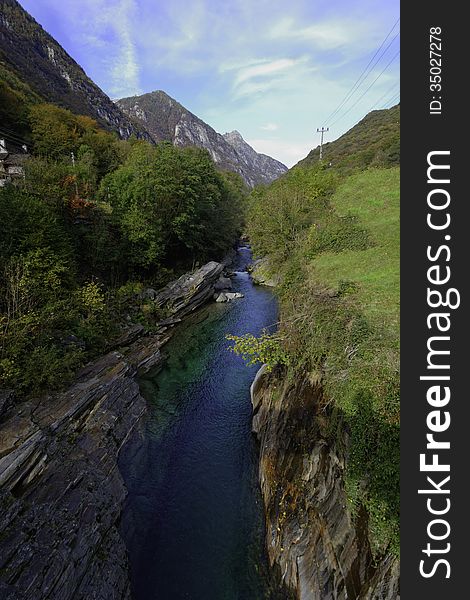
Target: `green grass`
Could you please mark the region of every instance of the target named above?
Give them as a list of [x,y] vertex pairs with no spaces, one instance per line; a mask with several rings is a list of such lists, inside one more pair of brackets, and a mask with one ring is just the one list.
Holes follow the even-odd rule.
[[[329,211],[316,224],[299,249],[300,256],[310,253],[310,259],[304,263],[303,285],[312,298],[304,302],[304,312],[308,315],[299,346],[322,368],[325,395],[334,401],[334,410],[351,433],[346,473],[346,486],[352,503],[366,506],[369,516],[369,537],[374,552],[378,555],[388,550],[397,553],[399,546],[399,235],[399,167],[370,169],[345,177],[329,200]],[[324,250],[318,239],[329,240]],[[357,244],[361,235],[365,244]],[[315,290],[323,290],[323,294],[315,294]]]
[[[331,164],[334,169],[350,171],[351,169],[373,167],[388,167],[400,164],[400,105],[388,109],[372,111],[357,124],[335,141],[324,144],[323,149],[323,164]],[[299,162],[300,166],[312,166],[318,163],[319,157],[319,146],[311,151],[306,158]]]
[[[266,190],[253,194],[248,226],[256,252],[269,255],[283,282],[278,290],[281,312],[280,337],[283,341],[288,377],[295,380],[306,375],[321,380],[324,400],[330,415],[325,437],[334,445],[341,444],[345,427],[350,433],[346,464],[345,481],[350,503],[353,507],[366,506],[369,517],[369,540],[376,556],[388,551],[397,553],[399,546],[399,200],[399,167],[369,167],[362,161],[364,154],[363,149],[349,160],[352,165],[360,155],[360,170],[326,168],[319,165],[298,167]],[[373,134],[363,123],[359,129],[366,137]],[[382,119],[394,116],[382,110]],[[373,152],[384,155],[379,144]],[[365,138],[360,136],[357,144],[365,143]],[[389,122],[383,124],[386,129],[394,124]]]
[[329,287],[339,288],[341,281],[352,281],[358,285],[353,295],[362,309],[363,313],[373,324],[387,327],[398,341],[399,333],[399,201],[399,168],[390,169],[374,169],[356,174],[346,179],[339,187],[331,200],[331,205],[339,216],[352,215],[357,218],[359,227],[363,227],[370,233],[372,246],[362,250],[347,250],[339,253],[325,252],[316,257],[310,266],[313,276]]

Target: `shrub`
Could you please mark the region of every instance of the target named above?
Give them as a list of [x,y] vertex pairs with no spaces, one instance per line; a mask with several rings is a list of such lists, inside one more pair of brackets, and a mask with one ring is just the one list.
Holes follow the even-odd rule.
[[289,364],[289,356],[284,350],[282,344],[282,338],[277,334],[269,334],[265,332],[258,338],[251,334],[246,334],[242,336],[226,335],[226,339],[235,342],[230,348],[231,351],[240,356],[246,361],[248,365],[253,365],[259,363],[266,365],[269,372],[277,365],[285,365]]

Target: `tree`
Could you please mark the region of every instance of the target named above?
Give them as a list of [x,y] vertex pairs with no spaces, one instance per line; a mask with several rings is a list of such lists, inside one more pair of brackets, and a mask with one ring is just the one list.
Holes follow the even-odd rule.
[[185,263],[219,254],[233,242],[241,223],[241,203],[238,188],[216,171],[214,164],[206,151],[195,148],[177,148],[168,143],[163,143],[153,147],[143,141],[133,145],[125,163],[114,172],[103,178],[100,189],[100,197],[112,206],[114,221],[128,241],[131,260],[137,265],[148,268],[157,266],[170,260]]

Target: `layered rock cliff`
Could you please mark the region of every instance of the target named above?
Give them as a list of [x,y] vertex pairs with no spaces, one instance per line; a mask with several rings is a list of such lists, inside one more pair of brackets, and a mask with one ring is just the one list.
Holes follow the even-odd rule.
[[5,600],[78,600],[82,599],[123,600],[130,598],[126,548],[118,532],[118,524],[126,492],[117,464],[119,454],[132,434],[142,425],[146,409],[136,378],[139,373],[147,371],[162,362],[161,348],[170,337],[172,325],[212,297],[215,285],[225,267],[212,261],[194,273],[184,276],[155,295],[154,301],[171,315],[152,336],[141,337],[145,331],[139,326],[129,327],[118,342],[122,347],[91,363],[80,372],[72,386],[62,394],[7,407],[0,424],[0,597]]
[[162,91],[157,91],[139,96],[135,96],[119,100],[117,105],[133,119],[139,120],[150,133],[155,141],[169,141],[178,146],[196,146],[204,148],[209,152],[213,160],[220,168],[236,172],[241,175],[247,185],[251,187],[257,184],[271,182],[287,171],[287,167],[278,161],[266,155],[257,153],[252,147],[247,144],[239,133],[235,131],[222,135],[218,133],[211,127],[172,98]]
[[347,432],[343,431],[332,444],[328,410],[323,399],[320,383],[306,378],[293,382],[288,380],[283,373],[271,374],[262,369],[252,385],[252,397],[254,413],[253,428],[260,442],[260,458],[259,475],[266,516],[266,539],[269,561],[282,580],[300,600],[397,600],[399,596],[399,561],[390,554],[373,558],[367,536],[367,513],[361,509],[353,518],[346,497],[343,478],[348,442]]

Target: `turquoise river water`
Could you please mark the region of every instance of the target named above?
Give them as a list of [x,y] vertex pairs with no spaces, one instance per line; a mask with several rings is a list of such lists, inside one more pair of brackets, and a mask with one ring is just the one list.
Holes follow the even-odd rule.
[[180,325],[164,350],[168,358],[158,373],[151,374],[141,381],[141,388],[149,404],[149,415],[143,439],[133,451],[125,452],[120,465],[129,493],[122,520],[121,531],[128,547],[131,569],[132,596],[134,600],[280,600],[283,596],[271,589],[265,557],[263,511],[257,476],[258,451],[251,429],[252,412],[249,389],[257,367],[247,367],[241,359],[227,350],[230,343],[224,338],[227,333],[239,335],[249,332],[258,335],[265,328],[273,328],[277,318],[277,303],[269,289],[254,286],[245,268],[252,256],[248,247],[240,247],[234,267],[233,291],[243,292],[244,298],[225,304],[212,303]]

